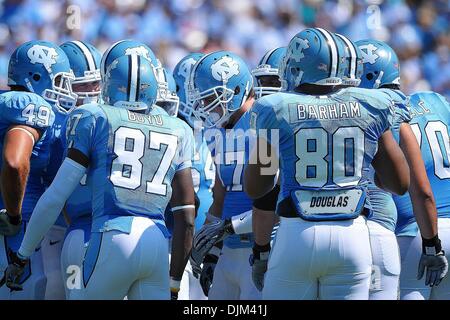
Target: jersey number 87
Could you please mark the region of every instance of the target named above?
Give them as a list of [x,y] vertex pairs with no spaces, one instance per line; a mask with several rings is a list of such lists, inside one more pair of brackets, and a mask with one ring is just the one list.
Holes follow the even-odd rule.
[[[153,131],[149,131],[149,141],[148,148],[146,148],[146,135],[139,129],[125,127],[121,127],[114,133],[114,146],[113,150],[117,157],[113,160],[112,165],[110,179],[112,183],[116,186],[134,190],[140,187],[143,179],[148,178],[152,180],[145,180],[146,188],[145,192],[165,196],[167,193],[167,185],[163,182],[174,158],[177,148],[178,140],[176,136]],[[158,166],[152,177],[143,177],[143,165],[142,160],[147,149],[158,151],[163,154]],[[158,158],[147,158],[146,161],[154,161]],[[165,152],[161,147],[166,144]]]

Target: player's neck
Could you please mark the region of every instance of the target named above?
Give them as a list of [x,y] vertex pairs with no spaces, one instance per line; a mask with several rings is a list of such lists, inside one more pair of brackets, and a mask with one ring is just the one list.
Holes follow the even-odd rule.
[[336,91],[338,89],[333,86],[316,85],[312,84],[306,84],[306,83],[301,85],[294,89],[295,92],[311,95],[324,95],[332,93]]
[[229,120],[226,125],[225,127],[228,128],[232,128],[239,120],[244,113],[250,109],[253,104],[255,100],[254,97],[250,97],[252,98],[248,98],[240,108],[230,116]]

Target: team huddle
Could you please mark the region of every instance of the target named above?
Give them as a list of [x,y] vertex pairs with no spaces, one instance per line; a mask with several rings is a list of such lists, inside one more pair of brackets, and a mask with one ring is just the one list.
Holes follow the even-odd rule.
[[252,71],[240,56],[228,51],[188,54],[169,72],[146,44],[131,40],[118,41],[102,54],[92,44],[71,40],[59,46],[47,41],[31,41],[18,46],[9,59],[8,91],[0,94],[1,191],[0,232],[0,299],[170,299],[174,300],[347,299],[450,299],[450,283],[445,249],[450,245],[450,105],[441,94],[423,91],[407,96],[400,91],[399,59],[387,44],[374,40],[355,41],[321,28],[308,28],[295,35],[287,46],[273,49],[266,53]]

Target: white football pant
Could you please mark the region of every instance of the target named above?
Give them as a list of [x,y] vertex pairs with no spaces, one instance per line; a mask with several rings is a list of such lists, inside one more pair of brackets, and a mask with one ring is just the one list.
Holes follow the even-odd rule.
[[261,300],[261,292],[256,289],[252,280],[252,269],[249,263],[249,258],[252,253],[252,248],[237,248],[233,249],[224,245],[216,266],[214,272],[213,281],[208,296],[209,300]]
[[189,260],[185,268],[182,278],[180,286],[180,290],[178,294],[178,300],[206,300],[208,299],[204,294],[200,284],[199,279],[195,278],[193,274],[191,265]]
[[61,268],[63,281],[65,290],[66,298],[69,299],[70,290],[76,289],[81,287],[82,275],[81,268],[88,244],[84,242],[85,235],[83,229],[76,229],[71,231],[70,231],[66,238],[62,249],[61,260]]
[[89,300],[98,299],[124,299],[125,295],[130,300],[170,300],[168,240],[152,220],[144,217],[135,217],[132,223],[131,230],[129,234],[116,230],[92,233],[81,270],[82,274],[81,287],[70,290],[70,299],[85,299]]
[[61,253],[63,245],[66,228],[59,226],[53,225],[42,241],[41,245],[42,249],[42,256],[45,274],[47,279],[45,298],[47,300],[61,300],[65,299],[65,293],[61,267]]
[[372,261],[371,257],[369,235],[365,217],[361,216],[353,220],[312,222],[298,218],[288,218],[280,217],[280,223],[269,259],[262,295],[263,299],[284,300],[294,300],[301,299],[308,300],[319,299],[323,300],[346,299],[368,300]]
[[386,228],[380,224],[374,221],[368,220],[367,224],[369,231],[372,256],[372,269],[371,284],[369,292],[369,300],[398,300],[399,296],[400,259],[399,248],[398,249],[397,239],[394,232]]

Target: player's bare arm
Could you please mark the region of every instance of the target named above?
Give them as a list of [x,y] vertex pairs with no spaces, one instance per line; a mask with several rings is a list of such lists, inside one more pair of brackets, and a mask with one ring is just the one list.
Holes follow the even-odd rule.
[[267,140],[258,137],[257,142],[257,146],[262,146],[265,144],[266,150],[270,150],[270,159],[268,163],[263,163],[260,158],[258,152],[259,147],[252,150],[249,161],[244,170],[244,190],[250,198],[255,199],[260,198],[272,190],[276,182],[276,176],[278,169],[278,155],[275,149]]
[[271,240],[271,233],[275,224],[278,220],[278,216],[276,215],[274,211],[270,211],[262,210],[257,208],[253,208],[253,216],[252,227],[255,239],[255,243],[259,245],[263,245],[268,244]]
[[28,176],[30,169],[30,159],[34,144],[39,140],[41,133],[37,130],[27,126],[17,125],[11,127],[6,135],[4,140],[3,159],[3,164],[1,178],[1,184],[2,194],[6,209],[9,215],[13,216],[20,216],[21,212],[22,203],[25,191]]
[[420,148],[409,124],[403,123],[400,128],[400,146],[404,153],[409,165],[411,174],[410,177],[410,186],[408,190],[410,194],[414,210],[414,214],[422,235],[424,238],[431,239],[437,235],[437,216],[436,205],[430,183],[429,182],[422,157]]
[[191,169],[187,168],[176,173],[172,182],[172,187],[173,191],[170,203],[174,217],[174,226],[172,244],[172,248],[170,274],[171,277],[179,281],[181,278],[189,256],[192,246],[192,242],[194,230],[195,208],[194,191],[192,182]]
[[209,217],[208,219],[209,214],[210,215],[214,217],[221,218],[222,216],[223,205],[225,197],[226,191],[225,187],[223,186],[221,181],[217,173],[216,174],[215,179],[215,183],[212,189],[213,201],[209,209],[208,214],[206,218],[205,223],[207,223],[211,222]]
[[389,192],[401,195],[407,192],[410,184],[410,169],[403,153],[399,146],[394,139],[391,131],[389,129],[380,137],[378,145],[378,151],[373,159],[372,164],[375,169],[376,173],[375,181],[379,187]]

